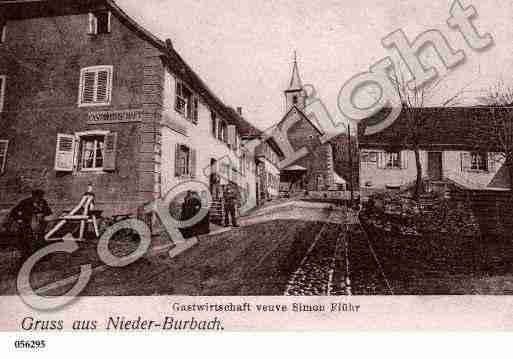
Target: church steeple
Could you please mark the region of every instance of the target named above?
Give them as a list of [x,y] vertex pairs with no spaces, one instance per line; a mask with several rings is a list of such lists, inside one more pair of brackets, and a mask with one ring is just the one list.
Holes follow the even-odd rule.
[[302,110],[305,108],[306,94],[303,88],[301,78],[299,74],[299,70],[297,60],[297,55],[295,50],[294,53],[294,59],[292,72],[292,76],[287,90],[285,90],[286,105],[286,109],[287,113],[293,106],[295,106]]
[[303,86],[302,87],[302,82],[300,77],[299,72],[297,61],[297,55],[295,50],[294,53],[294,59],[292,75],[289,86],[288,91],[298,90],[302,90]]

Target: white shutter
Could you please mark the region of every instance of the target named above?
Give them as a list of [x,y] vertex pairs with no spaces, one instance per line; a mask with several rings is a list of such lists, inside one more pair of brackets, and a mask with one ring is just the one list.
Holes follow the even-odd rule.
[[97,33],[97,20],[96,16],[92,13],[89,13],[89,19],[88,34],[93,35]]
[[117,146],[117,133],[113,132],[114,133],[109,133],[105,136],[103,160],[103,169],[106,171],[114,171],[116,168]]
[[62,134],[58,134],[57,137],[56,149],[55,162],[55,170],[61,172],[72,172],[74,168],[74,164],[75,146],[76,143],[74,135]]
[[386,167],[385,164],[385,153],[383,152],[378,152],[377,155],[377,167],[381,169],[384,169]]
[[7,140],[0,140],[0,173],[3,173],[5,170],[7,157],[8,145],[9,141]]
[[5,93],[5,81],[6,77],[4,76],[0,76],[0,112],[4,111],[3,110],[3,108]]
[[406,151],[400,151],[399,154],[400,154],[401,168],[402,169],[407,169],[408,167],[408,157],[407,159],[408,152]]
[[467,152],[463,152],[460,156],[461,164],[461,171],[464,172],[468,172],[471,168],[471,154]]
[[495,172],[496,168],[496,159],[497,157],[495,153],[491,152],[490,152],[486,155],[488,156],[487,161],[488,161],[487,165],[488,169],[488,172]]
[[94,101],[95,95],[95,72],[93,71],[84,71],[83,74],[82,83],[82,87],[81,102],[86,104],[95,102]]
[[111,22],[112,24],[111,19],[112,15],[111,11],[108,11],[108,33],[111,33]]
[[97,91],[96,102],[100,102],[104,103],[109,102],[110,94],[109,87],[109,71],[107,70],[101,70],[97,72]]

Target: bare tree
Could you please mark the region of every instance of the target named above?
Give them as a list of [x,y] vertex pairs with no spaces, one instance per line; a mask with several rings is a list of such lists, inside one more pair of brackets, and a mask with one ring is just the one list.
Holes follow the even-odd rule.
[[[408,82],[405,78],[403,72],[400,72],[398,77],[397,70],[392,72],[390,77],[396,92],[402,104],[402,109],[401,118],[404,132],[399,144],[402,148],[411,150],[415,153],[416,175],[416,179],[413,197],[417,202],[423,190],[422,165],[420,151],[426,128],[437,126],[431,122],[434,118],[427,118],[424,109],[428,102],[432,102],[433,96],[440,93],[438,91],[445,78],[445,75],[423,86],[416,86],[412,89],[408,87]],[[444,107],[460,105],[462,96],[471,83],[470,81],[467,85],[452,95],[440,101],[438,107]]]
[[486,91],[485,95],[478,97],[478,101],[483,105],[489,107],[490,113],[488,126],[486,135],[489,140],[487,141],[491,150],[499,150],[497,162],[502,159],[508,171],[510,192],[513,197],[513,87],[504,85],[504,81],[499,81],[493,86]]

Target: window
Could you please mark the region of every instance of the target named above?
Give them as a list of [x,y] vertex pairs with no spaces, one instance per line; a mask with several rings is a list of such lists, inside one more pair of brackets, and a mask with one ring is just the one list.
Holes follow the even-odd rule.
[[88,33],[91,35],[106,34],[111,32],[111,11],[97,11],[99,12],[89,13],[89,29]]
[[182,144],[177,144],[175,154],[175,177],[190,177],[194,178],[196,175],[196,151],[192,149],[186,145]]
[[407,167],[406,162],[406,156],[402,156],[400,151],[395,152],[380,152],[378,159],[378,168],[385,169],[404,169]]
[[493,162],[491,158],[489,158],[489,154],[486,152],[481,152],[475,151],[477,152],[466,152],[461,154],[461,163],[462,171],[467,172],[487,172],[494,169],[490,168],[493,167]]
[[59,172],[65,172],[82,171],[86,172],[95,171],[114,171],[116,167],[117,141],[117,133],[105,131],[88,131],[74,134],[58,134],[57,138],[55,162],[55,170]]
[[293,103],[294,105],[298,104],[298,97],[299,96],[295,95],[293,97]]
[[400,153],[398,152],[388,152],[386,153],[385,154],[385,167],[388,168],[399,168],[401,167],[400,160]]
[[85,137],[81,138],[80,147],[80,170],[86,171],[97,170],[103,170],[104,144],[104,136],[93,136],[89,137]]
[[5,93],[6,81],[6,76],[4,75],[0,75],[0,112],[4,111],[3,110]]
[[175,110],[185,116],[189,120],[191,120],[195,125],[198,121],[199,101],[197,97],[193,96],[192,92],[181,82],[177,80],[176,85],[176,91]]
[[79,106],[105,106],[110,105],[111,99],[112,86],[113,66],[97,66],[81,69],[80,82]]
[[7,159],[7,153],[9,140],[0,140],[0,173],[4,173],[5,171]]
[[482,152],[472,152],[471,155],[471,170],[480,171],[488,171],[488,157],[486,153]]

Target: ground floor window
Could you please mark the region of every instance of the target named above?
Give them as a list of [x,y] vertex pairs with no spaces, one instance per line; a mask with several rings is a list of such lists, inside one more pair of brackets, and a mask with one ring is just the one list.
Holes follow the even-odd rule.
[[401,169],[406,167],[403,163],[401,153],[400,151],[387,151],[385,152],[380,152],[378,158],[378,168],[385,169]]
[[487,153],[483,152],[472,152],[470,156],[471,156],[471,167],[470,165],[471,170],[480,171],[488,171],[488,157]]
[[57,137],[55,161],[55,170],[59,172],[94,171],[114,171],[116,168],[117,146],[117,133],[106,131],[87,131],[73,134],[63,134],[59,133]]
[[489,155],[487,152],[479,151],[472,152],[467,152],[461,153],[461,168],[463,172],[488,172],[490,169]]
[[175,177],[190,177],[194,178],[196,174],[196,151],[184,144],[177,144],[175,154]]

